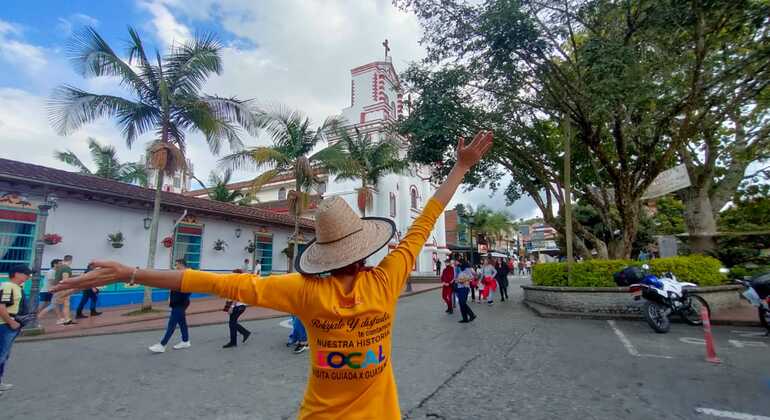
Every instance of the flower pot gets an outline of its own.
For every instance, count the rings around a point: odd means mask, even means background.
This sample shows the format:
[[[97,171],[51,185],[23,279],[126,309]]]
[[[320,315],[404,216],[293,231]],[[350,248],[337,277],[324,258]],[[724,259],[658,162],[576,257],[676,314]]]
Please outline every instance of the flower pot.
[[[114,248],[122,248],[124,244],[121,242],[112,242],[111,245]]]
[[[216,251],[223,251],[224,249],[224,247],[220,246],[219,247],[215,246],[214,249]]]

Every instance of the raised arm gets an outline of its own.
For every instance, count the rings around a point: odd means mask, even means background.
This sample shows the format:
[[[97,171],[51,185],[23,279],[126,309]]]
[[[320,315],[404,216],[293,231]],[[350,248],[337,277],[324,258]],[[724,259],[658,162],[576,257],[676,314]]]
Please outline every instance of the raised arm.
[[[208,293],[254,305],[266,307],[287,312],[293,312],[300,307],[303,299],[302,290],[303,280],[300,274],[292,274],[263,277],[251,274],[217,274],[193,270],[177,271],[165,271],[134,268],[112,261],[93,261],[95,269],[83,275],[62,281],[51,290],[56,291],[71,289],[85,289],[117,282],[131,282],[132,276],[135,283],[153,287],[195,293]]]
[[[445,181],[437,190],[425,206],[422,213],[413,223],[409,230],[395,250],[385,257],[378,267],[384,277],[388,282],[395,297],[399,295],[415,263],[416,257],[421,250],[434,226],[436,220],[452,198],[467,172],[475,165],[492,146],[492,133],[488,131],[482,131],[477,133],[472,142],[466,145],[465,140],[460,137],[457,147],[457,161]]]

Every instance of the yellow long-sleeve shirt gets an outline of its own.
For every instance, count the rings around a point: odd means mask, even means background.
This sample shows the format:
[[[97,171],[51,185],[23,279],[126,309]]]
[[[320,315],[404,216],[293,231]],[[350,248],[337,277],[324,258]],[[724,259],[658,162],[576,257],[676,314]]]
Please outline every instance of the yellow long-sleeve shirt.
[[[307,328],[310,347],[310,365],[309,380],[298,418],[304,420],[339,419],[400,419],[401,415],[391,361],[392,325],[399,296],[419,254],[443,208],[437,200],[430,200],[398,246],[382,260],[377,267],[359,272],[351,293],[345,293],[337,279],[302,275],[298,273],[265,277],[249,274],[216,274],[190,270],[184,272],[181,291],[211,293],[233,300],[296,314]]]

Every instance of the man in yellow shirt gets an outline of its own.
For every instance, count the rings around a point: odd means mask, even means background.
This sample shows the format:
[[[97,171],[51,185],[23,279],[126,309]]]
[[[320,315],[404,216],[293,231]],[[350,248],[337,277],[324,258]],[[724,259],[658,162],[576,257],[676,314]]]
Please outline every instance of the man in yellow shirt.
[[[23,265],[14,265],[8,271],[9,281],[0,283],[0,394],[11,389],[13,385],[3,382],[3,376],[5,364],[9,357],[12,345],[21,330],[21,324],[14,318],[27,312],[25,306],[22,286],[30,276],[31,272],[27,266]]]
[[[462,138],[458,143],[457,163],[397,247],[374,268],[364,267],[365,260],[387,244],[395,233],[395,225],[389,219],[372,217],[361,218],[339,197],[325,199],[318,207],[316,217],[316,238],[295,261],[298,273],[261,278],[252,274],[216,274],[192,270],[178,271],[160,271],[139,269],[108,261],[95,261],[96,270],[59,284],[57,290],[96,287],[121,280],[186,292],[211,293],[233,300],[295,314],[306,325],[310,344],[310,365],[309,380],[299,414],[299,419],[400,419],[401,415],[391,361],[391,339],[397,301],[415,262],[437,219],[456,191],[466,173],[492,146],[492,132],[479,132],[468,146]]]

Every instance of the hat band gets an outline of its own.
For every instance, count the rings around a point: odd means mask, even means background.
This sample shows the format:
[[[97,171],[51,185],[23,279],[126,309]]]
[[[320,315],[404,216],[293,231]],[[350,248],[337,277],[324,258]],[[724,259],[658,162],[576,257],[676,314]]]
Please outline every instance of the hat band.
[[[316,241],[317,244],[324,245],[334,243],[342,240],[354,234],[361,232],[364,228],[362,227],[345,235],[339,238],[333,240],[327,241]]]

